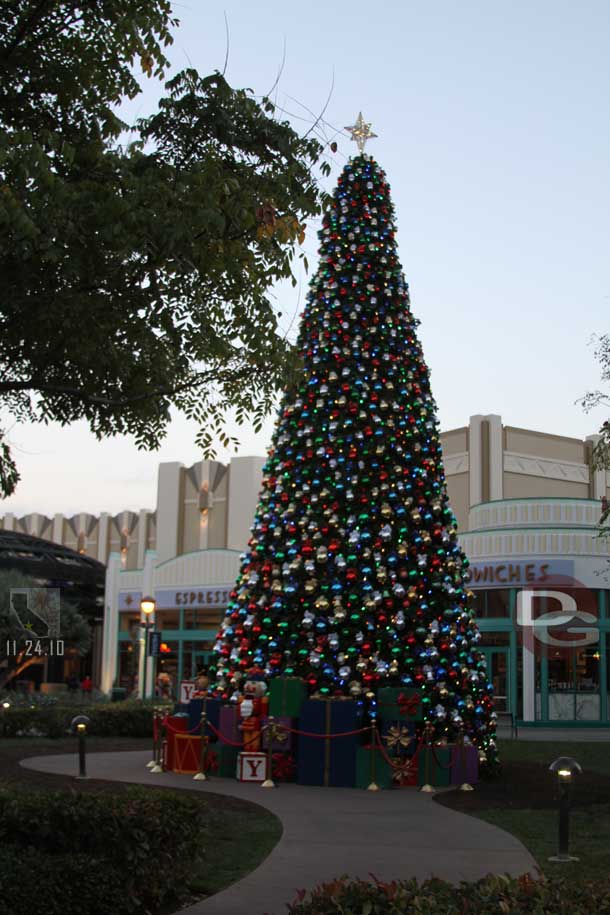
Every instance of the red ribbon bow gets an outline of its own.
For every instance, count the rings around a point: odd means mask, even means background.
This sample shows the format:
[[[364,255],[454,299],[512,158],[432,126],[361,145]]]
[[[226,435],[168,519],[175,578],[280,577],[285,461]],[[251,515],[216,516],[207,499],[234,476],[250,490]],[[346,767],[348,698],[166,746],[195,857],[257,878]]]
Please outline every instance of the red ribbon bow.
[[[219,760],[217,752],[213,750],[208,750],[205,757],[205,772],[217,772],[219,768]]]
[[[293,778],[296,773],[296,764],[294,759],[291,754],[275,753],[272,757],[272,774],[274,778],[287,780]]]
[[[408,696],[402,692],[398,697],[397,702],[401,715],[413,716],[417,713],[419,706],[419,697],[415,695]]]

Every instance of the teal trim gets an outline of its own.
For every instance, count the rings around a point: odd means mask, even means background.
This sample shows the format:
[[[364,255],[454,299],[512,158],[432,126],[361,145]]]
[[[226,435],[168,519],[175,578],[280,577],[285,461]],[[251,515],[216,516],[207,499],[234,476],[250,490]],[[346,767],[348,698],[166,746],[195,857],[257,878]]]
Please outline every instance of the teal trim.
[[[521,526],[515,527],[507,527],[500,525],[492,528],[474,529],[462,532],[461,537],[473,534],[491,533],[498,534],[505,532],[511,532],[518,531],[554,533],[558,532],[567,533],[574,531],[580,531],[584,530],[594,532],[598,530],[597,526],[593,524],[589,525],[581,525],[563,526],[559,523],[552,527],[537,527],[525,523]],[[501,559],[508,564],[515,557],[511,557]],[[471,560],[470,563],[475,562],[483,562],[483,560]],[[545,558],[554,558],[544,553]],[[484,561],[495,562],[495,558]]]
[[[559,728],[568,730],[578,728],[603,728],[610,731],[610,723],[601,721],[574,721],[570,720],[536,721],[528,721],[518,720],[516,722],[518,729],[525,728],[539,728],[552,729]]]
[[[562,503],[585,502],[599,505],[599,501],[595,499],[576,497],[563,498],[559,497],[530,497],[520,498],[516,497],[496,500],[491,500],[471,505],[470,509],[476,508],[483,505],[490,505],[508,502],[541,502]]]
[[[606,629],[600,626],[600,636],[599,647],[600,655],[599,670],[600,692],[600,717],[602,722],[608,721],[608,703],[607,674],[608,666]],[[598,592],[598,605],[600,618],[605,618],[606,605],[606,594],[601,588]]]
[[[548,659],[546,655],[540,658],[540,672],[541,694],[541,701],[540,718],[545,721],[549,721],[549,707],[548,684]]]
[[[513,626],[511,625],[508,663],[509,667],[509,703],[508,710],[516,716],[518,709],[518,685],[517,681],[518,659],[517,635]],[[514,618],[516,601],[516,593],[515,589],[511,589],[509,593],[509,612],[511,616],[511,623]]]
[[[233,553],[240,555],[244,551],[221,548],[209,548],[211,549],[190,551],[186,553],[182,553],[163,562],[155,566],[156,569],[160,568],[170,563],[176,562],[178,560],[190,555],[196,555],[204,553],[216,552]],[[158,585],[155,590],[163,590],[162,586]],[[215,586],[213,585],[206,585],[206,588],[211,588]]]
[[[177,676],[178,683],[179,685],[184,678],[183,675],[183,650],[184,644],[181,639],[178,644],[178,665]]]

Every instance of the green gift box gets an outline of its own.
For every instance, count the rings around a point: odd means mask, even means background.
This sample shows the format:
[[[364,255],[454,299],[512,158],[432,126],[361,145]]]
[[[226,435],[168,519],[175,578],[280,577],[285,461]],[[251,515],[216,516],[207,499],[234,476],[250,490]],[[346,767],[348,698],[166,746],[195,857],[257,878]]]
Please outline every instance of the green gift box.
[[[364,789],[368,788],[373,780],[380,788],[388,788],[392,787],[392,780],[393,772],[392,768],[378,748],[374,750],[369,746],[363,746],[358,748],[357,752],[356,769],[356,787]],[[374,764],[372,758],[374,752]]]
[[[218,776],[235,778],[236,774],[238,753],[240,752],[240,747],[234,747],[217,743],[214,748],[218,755],[219,767],[217,773]]]
[[[444,787],[449,786],[451,778],[451,770],[453,758],[453,747],[429,746],[421,746],[418,763],[418,786],[429,784],[435,787]]]
[[[415,721],[423,719],[423,713],[420,694],[418,690],[412,688],[398,687],[385,687],[379,689],[377,693],[378,715],[381,720],[402,721]]]
[[[299,717],[302,705],[307,696],[306,687],[304,681],[297,677],[274,677],[269,684],[269,715],[276,717]]]

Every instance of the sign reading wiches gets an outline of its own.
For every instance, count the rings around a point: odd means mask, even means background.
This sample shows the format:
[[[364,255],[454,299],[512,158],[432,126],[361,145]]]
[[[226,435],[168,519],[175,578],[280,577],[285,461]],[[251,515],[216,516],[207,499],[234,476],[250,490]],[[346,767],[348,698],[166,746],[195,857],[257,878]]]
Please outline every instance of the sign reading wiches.
[[[155,590],[153,595],[156,602],[156,609],[160,610],[187,607],[198,609],[202,609],[228,606],[230,592],[233,590],[234,584],[226,584],[207,587],[193,587],[186,589],[163,589]],[[138,591],[119,592],[118,611],[126,611],[139,612],[142,592]]]
[[[470,578],[467,586],[472,589],[499,588],[517,588],[525,586],[549,584],[557,580],[572,579],[574,574],[574,561],[568,560],[525,559],[527,560],[480,562],[471,562],[470,567]]]

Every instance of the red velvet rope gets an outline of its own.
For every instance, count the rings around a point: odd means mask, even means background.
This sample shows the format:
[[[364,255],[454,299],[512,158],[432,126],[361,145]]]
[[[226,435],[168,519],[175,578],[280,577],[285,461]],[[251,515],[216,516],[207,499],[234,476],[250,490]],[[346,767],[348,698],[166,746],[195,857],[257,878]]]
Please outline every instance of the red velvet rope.
[[[170,724],[168,719],[166,717],[162,722],[166,729],[174,733],[179,733],[187,735],[192,735],[201,727],[199,722],[193,729],[184,731],[176,728]],[[211,723],[207,722],[208,726]]]
[[[436,763],[441,769],[449,771],[454,768],[455,762],[454,755],[455,757],[455,747],[450,748],[452,751],[450,759],[449,765],[443,764],[439,759],[436,754],[436,750],[434,745],[429,745],[432,751],[432,755]]]
[[[369,726],[360,729],[346,732],[322,734],[303,731],[291,728],[284,728],[291,733],[310,738],[326,739],[346,737],[361,734],[370,730]],[[282,725],[281,727],[286,727]]]
[[[249,739],[238,742],[233,741],[226,737],[213,726],[211,722],[207,722],[208,725],[213,734],[219,739],[219,741],[227,745],[240,748],[244,747],[244,748],[254,742],[259,740],[262,730],[266,730],[267,726],[249,737]]]

